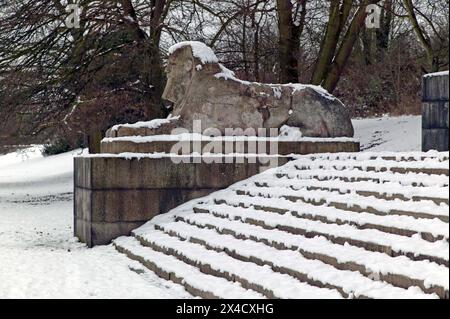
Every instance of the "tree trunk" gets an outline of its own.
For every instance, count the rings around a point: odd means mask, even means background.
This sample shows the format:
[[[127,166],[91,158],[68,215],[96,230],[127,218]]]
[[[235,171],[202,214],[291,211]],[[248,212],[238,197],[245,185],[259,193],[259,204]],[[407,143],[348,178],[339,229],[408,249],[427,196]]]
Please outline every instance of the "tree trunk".
[[[435,72],[439,71],[439,54],[434,51],[430,38],[426,32],[421,28],[416,15],[414,11],[414,7],[411,0],[403,0],[403,3],[408,13],[408,17],[413,27],[415,33],[419,41],[426,52],[429,66],[431,70],[427,72]]]
[[[352,5],[352,0],[344,0],[341,6],[340,0],[331,0],[331,2],[327,27],[321,46],[318,59],[316,62],[314,71],[311,80],[311,84],[320,85],[328,72],[331,63],[332,63],[339,41],[343,28],[349,16]]]
[[[254,69],[253,74],[254,72],[254,77],[255,81],[260,82],[259,67],[260,69],[259,54],[259,29],[260,27],[256,20],[256,15],[254,11],[252,14],[252,26],[254,30],[254,44],[253,51]]]
[[[360,32],[364,25],[367,15],[366,8],[370,1],[365,1],[358,9],[343,39],[340,47],[329,69],[329,73],[327,75],[324,79],[323,83],[323,87],[331,93],[335,90],[336,87],[341,76],[345,66],[352,52],[355,42],[357,39]]]
[[[389,46],[391,26],[393,17],[392,6],[392,0],[385,0],[384,7],[383,5],[380,24],[380,29],[377,30],[377,45],[378,49],[382,51],[386,50]]]
[[[153,87],[152,93],[148,105],[147,114],[153,116],[162,116],[163,106],[161,97],[165,86],[165,76],[162,58],[160,54],[161,23],[162,23],[164,8],[166,4],[166,0],[152,0],[152,8],[150,37],[140,28],[135,10],[131,0],[121,0],[122,5],[125,17],[129,17],[132,19],[124,19],[125,22],[131,33],[135,35],[135,39],[141,52],[141,57],[144,59],[143,64],[145,69],[143,73],[145,75],[147,84]],[[155,109],[155,105],[158,106],[159,109]]]
[[[299,75],[298,72],[298,56],[300,44],[300,38],[297,26],[294,25],[294,22],[292,17],[293,7],[291,0],[277,0],[278,25],[279,33],[279,51],[280,73],[280,83],[294,83],[298,82]]]
[[[363,28],[361,38],[362,36],[363,47],[364,61],[365,65],[371,65],[373,62],[373,46],[374,48],[373,41],[373,30],[367,28]]]

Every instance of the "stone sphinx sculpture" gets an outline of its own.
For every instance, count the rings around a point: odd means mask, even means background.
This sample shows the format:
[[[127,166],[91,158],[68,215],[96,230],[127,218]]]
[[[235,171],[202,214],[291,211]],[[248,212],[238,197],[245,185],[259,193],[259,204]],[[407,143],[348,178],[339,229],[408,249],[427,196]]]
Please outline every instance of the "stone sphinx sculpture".
[[[200,42],[182,42],[170,48],[167,70],[168,79],[163,98],[173,103],[173,117],[179,117],[178,123],[172,124],[192,131],[193,120],[201,120],[203,130],[211,128],[219,129],[224,136],[226,128],[252,128],[256,130],[260,128],[280,128],[284,125],[299,128],[305,137],[353,137],[354,131],[348,110],[340,101],[320,87],[310,85],[294,84],[281,85],[253,83],[240,80],[235,77],[233,72],[221,65],[211,48]]]
[[[304,137],[332,138],[337,137],[353,137],[354,131],[347,107],[321,87],[301,84],[265,84],[243,81],[235,77],[234,73],[220,64],[212,49],[200,42],[182,42],[170,48],[167,69],[168,80],[162,98],[173,103],[173,112],[170,119],[126,125],[115,126],[107,132],[106,137],[114,137],[122,135],[169,135],[177,128],[182,128],[187,131],[198,133],[198,127],[193,127],[196,120],[201,122],[201,132],[210,135],[210,129],[215,129],[214,135],[228,135],[226,129],[234,130],[232,135],[236,135],[236,129],[242,129],[246,135],[257,135],[259,129],[280,128],[284,126],[298,128]],[[248,134],[250,128],[256,134]],[[127,130],[135,130],[128,134]]]

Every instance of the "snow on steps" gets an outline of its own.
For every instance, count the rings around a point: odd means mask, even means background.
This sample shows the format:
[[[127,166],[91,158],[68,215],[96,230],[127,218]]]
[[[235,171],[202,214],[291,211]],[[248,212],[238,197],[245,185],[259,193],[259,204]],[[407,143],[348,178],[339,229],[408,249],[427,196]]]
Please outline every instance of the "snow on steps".
[[[316,260],[308,259],[297,253],[289,250],[279,250],[251,240],[241,240],[229,235],[218,235],[213,231],[206,229],[202,229],[183,223],[169,223],[155,227],[171,235],[186,241],[190,241],[194,243],[200,244],[209,249],[220,252],[224,251],[230,256],[240,260],[254,263],[262,266],[268,265],[275,271],[293,276],[302,281],[321,287],[335,288],[345,297],[351,296],[369,298],[380,298],[388,296],[394,298],[400,298],[405,297],[414,298],[422,295],[419,288],[413,288],[409,291],[384,283],[378,281],[374,281],[354,271],[342,271],[320,261]]]
[[[449,205],[448,195],[449,191],[449,187],[424,187],[402,186],[394,182],[386,182],[382,184],[378,184],[371,182],[348,182],[342,181],[338,183],[334,181],[330,181],[294,179],[290,179],[286,177],[281,177],[277,180],[270,179],[266,181],[262,179],[253,184],[258,187],[266,187],[273,186],[289,188],[293,190],[300,190],[305,189],[309,191],[322,190],[320,191],[338,192],[342,194],[356,193],[358,195],[369,197],[373,196],[379,199],[389,200],[393,200],[397,199],[403,201],[419,201],[430,200],[438,205],[442,203]]]
[[[354,170],[346,170],[340,171],[334,170],[314,169],[312,170],[305,170],[297,171],[291,170],[277,173],[277,177],[280,178],[286,177],[290,179],[310,180],[311,179],[320,181],[357,182],[368,182],[380,184],[388,182],[396,183],[401,186],[426,187],[449,187],[449,177],[444,175],[434,176],[421,173],[418,174],[414,173],[405,174],[397,173],[369,172]]]
[[[190,216],[182,217],[184,221],[195,223],[203,226],[220,224],[220,219],[225,219],[227,222],[236,220],[245,223],[260,226],[266,229],[278,229],[293,234],[299,234],[308,237],[322,236],[335,243],[342,244],[347,242],[355,246],[365,248],[369,250],[382,252],[394,256],[401,255],[405,255],[414,260],[431,260],[439,264],[448,266],[448,259],[449,251],[447,242],[441,241],[431,243],[415,236],[411,238],[382,232],[377,230],[365,229],[361,230],[351,226],[347,225],[326,224],[319,221],[313,221],[291,216],[282,216],[275,213],[263,212],[251,209],[224,207],[223,209],[216,208],[212,209],[206,214],[199,214]]]
[[[253,205],[254,199],[251,197],[230,195],[229,200],[223,200],[216,199],[217,205],[203,205],[203,211],[201,204],[193,208],[195,212],[204,212],[219,215],[221,211],[227,212],[235,207],[239,207],[234,211],[253,213],[259,215],[260,211],[280,214],[287,220],[292,219],[296,221],[300,219],[315,221],[327,224],[350,225],[362,230],[367,229],[374,229],[393,234],[411,237],[418,234],[424,239],[432,242],[444,239],[448,241],[449,235],[449,230],[448,223],[435,219],[424,219],[418,220],[412,217],[406,216],[398,216],[392,215],[382,216],[366,213],[357,214],[344,210],[337,209],[333,207],[320,207],[299,202],[297,203],[295,212],[291,209],[292,205],[288,200],[282,200],[260,199],[257,205]],[[276,214],[273,216],[277,218]]]
[[[407,173],[422,173],[432,175],[449,175],[448,161],[427,160],[419,161],[389,161],[381,159],[377,159],[373,160],[371,159],[363,161],[351,159],[343,160],[338,159],[331,161],[327,159],[322,159],[317,157],[309,160],[304,160],[293,165],[295,167],[299,170],[323,169],[346,170],[357,170],[369,172],[376,172]]]
[[[311,204],[317,206],[321,206],[326,205],[355,212],[366,212],[379,215],[401,215],[421,218],[436,219],[436,218],[448,223],[449,219],[448,204],[441,203],[440,205],[436,205],[433,201],[424,200],[419,202],[412,201],[386,200],[373,197],[367,197],[351,193],[349,194],[341,194],[338,192],[315,190],[317,191],[299,190],[295,190],[276,187],[258,187],[245,186],[236,190],[235,194],[242,195],[248,195],[252,197],[272,198],[283,198],[295,203],[300,202]]]
[[[282,250],[290,250],[297,251],[306,258],[320,260],[342,270],[358,271],[366,276],[378,277],[385,281],[400,287],[407,288],[411,286],[419,286],[426,292],[439,294],[441,296],[448,295],[449,277],[448,268],[428,261],[413,261],[406,257],[401,256],[393,258],[386,254],[369,251],[347,243],[343,245],[335,244],[323,237],[308,238],[301,235],[295,235],[279,230],[268,230],[261,227],[234,221],[224,221],[214,225],[201,221],[196,223],[186,217],[177,217],[179,221],[202,228],[207,228],[215,231],[219,234],[231,235],[238,239],[249,240],[263,243],[267,246]]]
[[[323,289],[303,283],[288,275],[279,273],[272,270],[268,267],[260,266],[256,264],[244,262],[233,258],[222,252],[217,252],[208,249],[200,245],[184,241],[159,231],[146,232],[145,236],[137,236],[141,243],[157,251],[161,251],[168,255],[172,255],[190,265],[197,266],[204,272],[210,273],[216,276],[240,283],[243,287],[257,291],[269,298],[325,298],[330,299],[341,298],[340,294],[336,291],[331,289]]]
[[[193,295],[206,298],[449,298],[448,153],[385,153],[331,154],[304,156],[280,168],[271,170],[204,198],[189,203],[157,218],[132,233],[134,237],[117,239],[115,243],[118,250],[139,261],[159,275],[182,285]]]
[[[209,299],[228,298],[233,299],[240,298],[259,299],[264,297],[256,292],[244,289],[238,284],[213,276],[204,274],[197,268],[186,264],[173,257],[164,254],[142,246],[135,238],[129,238],[123,237],[116,240],[114,244],[119,251],[126,254],[132,259],[140,262],[160,277],[184,285],[187,291],[194,295]]]
[[[421,152],[373,152],[351,153],[336,153],[309,155],[309,159],[313,160],[318,159],[333,161],[338,160],[355,160],[359,161],[376,160],[395,161],[402,162],[417,161],[440,162],[449,161],[449,152],[444,152],[430,151],[425,153]]]

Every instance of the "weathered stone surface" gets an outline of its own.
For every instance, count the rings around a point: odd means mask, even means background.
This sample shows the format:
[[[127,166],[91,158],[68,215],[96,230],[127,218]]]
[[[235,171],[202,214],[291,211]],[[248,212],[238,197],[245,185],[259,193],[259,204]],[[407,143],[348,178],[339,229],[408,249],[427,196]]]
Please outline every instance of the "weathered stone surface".
[[[87,157],[75,159],[75,185],[79,187],[93,190],[112,189],[183,189],[198,189],[221,188],[254,175],[260,172],[261,163],[250,163],[247,158],[244,163],[212,163],[208,164],[204,162],[196,163],[174,163],[170,157],[158,158],[134,158],[128,159],[117,157],[106,157]],[[288,158],[278,158],[278,166],[287,163]],[[208,160],[219,159],[216,157],[203,157],[203,161]],[[191,161],[197,161],[198,157]]]
[[[427,129],[449,128],[449,102],[439,101],[441,102],[424,102],[422,110],[423,110],[423,115],[422,128]]]
[[[422,150],[427,151],[432,150],[445,151],[449,151],[449,77],[448,72],[426,75],[423,80],[423,88],[422,141]]]
[[[423,151],[436,150],[442,152],[449,151],[449,129],[423,129],[422,133],[423,137],[422,145]]]
[[[74,228],[75,236],[90,246],[108,244],[112,239],[125,235],[129,235],[132,230],[140,226],[157,215],[164,213],[192,199],[199,198],[257,174],[263,165],[259,162],[254,163],[247,159],[242,163],[205,163],[206,157],[198,163],[174,163],[170,157],[160,158],[137,158],[127,159],[119,157],[106,157],[81,157],[75,158],[75,187]],[[280,158],[277,165],[282,165],[288,162],[288,158]]]
[[[202,120],[202,130],[214,128],[225,135],[225,128],[251,128],[257,131],[260,128],[279,128],[284,125],[300,127],[305,137],[353,137],[354,133],[348,110],[339,100],[317,87],[296,85],[273,85],[245,82],[234,77],[233,73],[218,63],[209,61],[204,63],[201,57],[194,52],[194,46],[214,57],[213,51],[200,42],[182,44],[170,55],[167,69],[168,81],[163,98],[174,103],[173,116],[180,116],[178,126],[193,131],[193,120]]]
[[[436,76],[432,76],[428,75],[423,78],[423,102],[444,101],[449,101],[449,77],[448,72],[446,75],[444,74]]]
[[[116,237],[131,235],[131,231],[141,226],[144,222],[126,222],[104,223],[97,223],[93,222],[90,226],[92,230],[91,231],[91,243],[87,245],[91,246],[90,247],[98,245],[106,245],[110,243],[112,238],[118,238]]]
[[[87,222],[102,222],[111,223],[124,221],[125,222],[144,222],[149,220],[159,214],[164,213],[177,206],[192,199],[202,197],[212,193],[211,189],[198,189],[194,190],[180,189],[131,189],[117,190],[113,189],[95,190],[88,190],[77,187],[75,191],[78,197],[77,202],[78,207],[76,217]],[[91,205],[83,205],[86,201]]]

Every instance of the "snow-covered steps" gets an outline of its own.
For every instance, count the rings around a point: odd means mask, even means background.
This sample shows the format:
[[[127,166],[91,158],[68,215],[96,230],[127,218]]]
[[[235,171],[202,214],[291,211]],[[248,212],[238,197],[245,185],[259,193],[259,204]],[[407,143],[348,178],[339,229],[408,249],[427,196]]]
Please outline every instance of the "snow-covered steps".
[[[397,183],[401,186],[406,185],[416,187],[449,187],[449,180],[448,176],[442,175],[430,175],[422,173],[411,173],[407,174],[379,172],[368,172],[357,170],[349,170],[341,171],[330,169],[313,169],[311,170],[303,170],[299,171],[295,170],[285,170],[277,173],[277,177],[280,178],[286,177],[290,179],[313,179],[321,181],[352,182],[360,182],[383,183],[390,182]]]
[[[199,228],[185,223],[175,222],[155,226],[156,228],[182,240],[203,245],[207,249],[219,252],[225,252],[232,257],[263,266],[268,265],[275,271],[293,276],[299,280],[320,287],[331,287],[338,290],[345,297],[353,296],[357,298],[429,298],[433,296],[426,295],[418,288],[407,290],[393,286],[389,284],[373,280],[356,271],[344,270],[339,270],[321,261],[306,258],[297,252],[289,250],[281,250],[250,240],[241,240],[229,235],[221,235],[212,230]]]
[[[333,161],[340,160],[354,160],[361,161],[374,160],[397,161],[401,162],[408,161],[421,161],[438,162],[449,161],[449,152],[444,152],[430,151],[425,153],[421,152],[374,152],[352,153],[323,154],[313,155],[310,156],[311,159],[316,159]]]
[[[236,221],[218,220],[214,223],[199,220],[195,222],[187,216],[178,217],[178,222],[182,222],[201,228],[207,228],[215,231],[220,234],[230,235],[238,239],[259,242],[279,250],[289,250],[298,251],[306,258],[320,260],[342,270],[358,271],[368,277],[379,278],[396,286],[406,288],[413,286],[418,286],[428,293],[436,293],[442,297],[448,296],[449,284],[449,275],[447,267],[427,261],[413,261],[404,256],[392,257],[383,253],[374,252],[346,243],[342,245],[333,243],[325,238],[320,236],[310,238],[300,235],[293,235],[281,230],[267,229],[250,224],[246,224]]]
[[[260,211],[280,214],[288,218],[298,218],[305,220],[317,221],[328,224],[346,225],[350,225],[360,229],[374,229],[393,234],[411,237],[418,234],[425,240],[433,242],[444,239],[448,241],[449,235],[449,225],[441,220],[435,219],[421,219],[419,220],[409,216],[389,215],[383,216],[367,213],[354,214],[354,212],[333,208],[335,207],[322,207],[300,202],[296,202],[296,211],[292,210],[292,204],[289,200],[279,199],[260,198],[257,205],[253,204],[255,198],[246,196],[234,196],[231,193],[228,199],[215,199],[215,205],[198,205],[194,207],[194,211],[199,212],[212,212],[233,210],[242,211],[257,211],[256,214],[260,214]]]
[[[295,167],[299,170],[322,169],[345,170],[357,170],[369,172],[385,172],[406,174],[407,173],[422,173],[430,175],[444,175],[449,176],[449,161],[437,161],[433,160],[429,161],[427,160],[410,162],[412,161],[388,161],[380,159],[372,160],[364,160],[366,161],[347,159],[349,160],[336,160],[332,161],[325,159],[314,158],[316,159],[304,160],[293,165]]]
[[[430,260],[439,264],[448,266],[449,247],[447,241],[429,242],[415,236],[411,238],[392,234],[370,229],[360,229],[347,225],[328,224],[317,221],[313,221],[292,216],[281,215],[273,213],[241,208],[233,209],[231,207],[223,209],[213,208],[206,214],[199,214],[182,217],[184,221],[192,222],[197,224],[207,221],[211,225],[216,226],[222,222],[220,219],[226,219],[226,222],[236,220],[248,224],[260,226],[266,229],[278,229],[293,234],[299,234],[308,237],[322,236],[335,243],[342,244],[347,243],[374,251],[382,252],[392,256],[405,255],[414,260]]]
[[[224,278],[232,282],[239,282],[243,287],[257,291],[269,298],[321,298],[334,299],[341,298],[337,291],[330,289],[322,289],[302,283],[287,275],[275,272],[267,267],[263,267],[251,262],[246,262],[235,259],[222,252],[218,252],[207,249],[201,245],[184,241],[156,230],[147,232],[143,235],[136,236],[144,246],[150,247],[154,250],[159,251],[183,261],[190,265],[198,267],[202,272],[210,274],[220,278]]]
[[[150,248],[142,246],[137,239],[130,237],[122,237],[115,240],[114,244],[117,250],[125,254],[132,259],[140,262],[156,274],[164,279],[169,280],[184,286],[187,291],[195,296],[211,299],[225,298],[230,299],[240,298],[259,299],[264,297],[254,291],[245,289],[239,284],[235,283],[213,276],[202,273],[198,268],[189,265],[175,258],[156,251]]]
[[[268,171],[203,198],[188,203],[165,215],[161,215],[133,232],[133,237],[119,239],[115,243],[118,250],[139,261],[161,276],[182,285],[195,296],[207,298],[227,298],[231,296],[239,298],[405,298],[449,298],[449,258],[448,153],[406,153],[399,155],[370,153],[302,156],[282,167]]]
[[[430,200],[438,204],[444,203],[448,205],[449,203],[448,199],[449,187],[424,187],[402,186],[394,182],[377,183],[369,182],[347,182],[341,181],[337,183],[333,180],[324,181],[316,180],[290,179],[286,177],[282,177],[276,180],[271,179],[258,181],[252,184],[258,187],[273,187],[271,186],[283,187],[294,190],[300,190],[305,189],[309,191],[321,190],[322,191],[337,192],[344,194],[355,193],[359,195],[369,197],[373,196],[379,199],[389,200],[418,201]]]
[[[338,192],[315,190],[317,191],[299,190],[292,190],[284,188],[274,187],[258,187],[244,186],[236,190],[237,195],[248,195],[253,197],[272,198],[284,198],[292,202],[299,202],[308,203],[317,206],[321,206],[325,205],[341,209],[360,213],[365,212],[378,215],[400,215],[431,219],[440,219],[445,222],[449,222],[449,205],[444,203],[437,205],[433,201],[425,200],[419,202],[415,201],[386,200],[358,195],[353,193],[347,194],[341,194]]]

